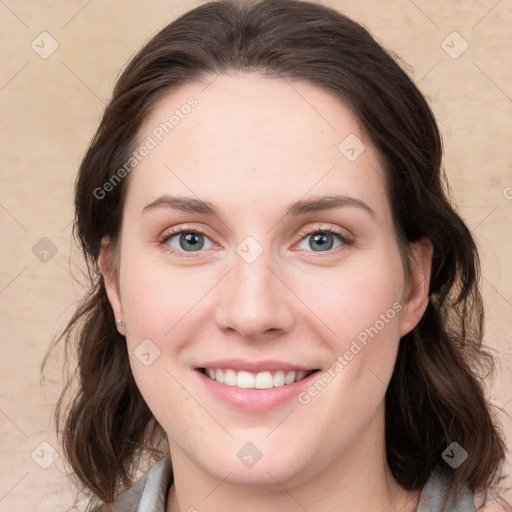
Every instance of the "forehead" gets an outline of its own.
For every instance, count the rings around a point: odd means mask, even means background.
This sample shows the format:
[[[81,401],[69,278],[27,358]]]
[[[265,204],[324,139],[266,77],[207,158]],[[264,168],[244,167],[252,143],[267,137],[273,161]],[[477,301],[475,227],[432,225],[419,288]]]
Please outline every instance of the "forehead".
[[[153,110],[140,130],[138,147],[150,141],[151,148],[138,164],[131,176],[127,203],[147,203],[161,194],[194,195],[213,202],[254,207],[261,204],[289,203],[310,194],[319,195],[333,192],[354,195],[374,205],[375,209],[387,209],[383,170],[379,166],[377,153],[365,135],[358,120],[349,107],[331,93],[309,83],[262,77],[257,74],[232,74],[213,77],[203,82],[188,84],[167,94]]]

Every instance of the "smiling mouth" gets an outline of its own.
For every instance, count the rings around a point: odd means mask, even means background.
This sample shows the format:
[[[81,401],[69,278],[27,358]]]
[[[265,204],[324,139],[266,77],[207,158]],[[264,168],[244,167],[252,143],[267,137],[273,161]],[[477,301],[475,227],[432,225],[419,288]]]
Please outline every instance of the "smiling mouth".
[[[243,389],[267,389],[283,387],[300,381],[319,370],[304,371],[304,370],[297,371],[289,370],[265,371],[256,373],[245,371],[237,371],[233,369],[198,368],[199,371],[208,378],[216,381],[222,384]]]

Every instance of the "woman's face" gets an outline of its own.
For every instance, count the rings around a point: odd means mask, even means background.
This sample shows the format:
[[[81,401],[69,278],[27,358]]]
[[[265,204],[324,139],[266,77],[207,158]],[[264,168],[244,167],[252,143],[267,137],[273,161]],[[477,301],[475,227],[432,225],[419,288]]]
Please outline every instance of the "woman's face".
[[[355,116],[333,95],[308,83],[264,78],[254,74],[220,75],[210,83],[191,84],[168,94],[152,113],[141,131],[137,164],[131,172],[120,241],[119,288],[103,263],[111,302],[117,318],[122,317],[133,374],[145,400],[168,435],[173,459],[184,467],[193,468],[220,480],[228,475],[231,482],[269,483],[270,475],[284,486],[311,478],[338,463],[364,464],[384,447],[384,395],[392,372],[400,336],[413,329],[426,307],[430,251],[426,241],[413,246],[413,284],[406,282],[384,183],[384,173],[371,142],[364,135]]]

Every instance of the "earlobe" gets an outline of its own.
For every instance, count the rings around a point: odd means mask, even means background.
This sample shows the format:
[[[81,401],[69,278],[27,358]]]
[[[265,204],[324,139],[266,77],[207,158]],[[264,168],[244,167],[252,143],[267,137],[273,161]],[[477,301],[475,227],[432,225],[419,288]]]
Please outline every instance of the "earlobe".
[[[106,292],[114,314],[118,331],[122,334],[124,334],[123,327],[123,320],[122,311],[116,266],[117,262],[115,261],[117,257],[111,243],[107,239],[103,239],[101,244],[100,253],[98,260],[98,266],[103,276]]]
[[[425,237],[410,245],[410,264],[411,272],[408,293],[405,300],[401,321],[401,331],[400,335],[403,336],[412,330],[418,323],[426,310],[429,300],[429,288],[433,254],[433,245],[430,239]]]

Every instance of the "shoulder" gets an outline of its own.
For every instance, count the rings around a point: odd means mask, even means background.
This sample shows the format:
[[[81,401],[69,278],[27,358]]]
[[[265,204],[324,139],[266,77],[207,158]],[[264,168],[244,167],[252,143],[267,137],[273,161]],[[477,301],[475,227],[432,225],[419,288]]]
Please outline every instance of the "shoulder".
[[[172,470],[170,457],[168,456],[155,464],[131,487],[120,494],[112,504],[105,504],[93,510],[93,512],[141,512],[149,510],[153,512],[165,512],[168,489],[172,482]]]

